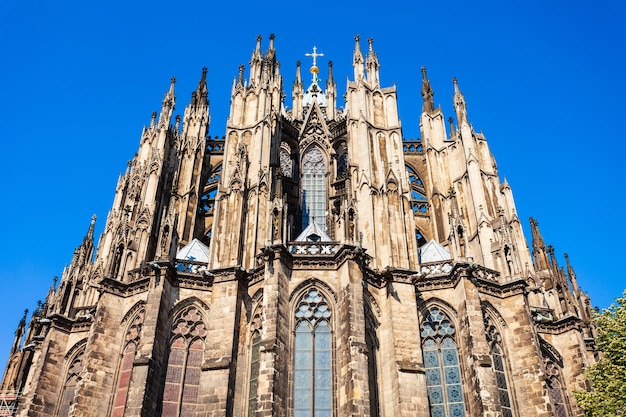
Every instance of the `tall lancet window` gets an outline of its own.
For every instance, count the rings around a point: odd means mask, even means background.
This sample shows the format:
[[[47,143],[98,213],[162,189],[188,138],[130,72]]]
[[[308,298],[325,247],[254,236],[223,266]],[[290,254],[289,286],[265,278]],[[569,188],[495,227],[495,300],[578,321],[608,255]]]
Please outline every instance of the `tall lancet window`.
[[[550,359],[544,359],[546,368],[547,380],[546,380],[548,388],[554,407],[554,413],[555,417],[570,417],[568,399],[562,379],[560,367]]]
[[[502,339],[500,334],[492,321],[491,317],[484,315],[484,320],[487,340],[490,346],[490,352],[493,364],[493,370],[495,374],[503,417],[513,417],[512,405],[508,387],[508,381],[504,358],[503,356]]]
[[[119,371],[117,385],[113,407],[112,417],[120,417],[124,415],[125,409],[127,404],[129,391],[131,383],[133,368],[133,364],[142,332],[145,315],[145,310],[142,309],[134,318],[125,336],[125,347],[123,351]]]
[[[195,415],[198,402],[201,369],[205,344],[204,342],[207,332],[202,316],[198,308],[194,306],[189,306],[182,311],[173,322],[171,343],[163,399],[162,417],[183,417]]]
[[[81,374],[83,370],[83,366],[84,348],[82,348],[78,353],[74,355],[67,372],[64,386],[59,400],[58,411],[58,417],[69,417],[72,406],[75,402],[76,390],[78,385],[82,378]]]
[[[255,330],[252,335],[251,342],[250,371],[248,402],[248,416],[253,417],[257,407],[258,381],[260,366],[259,358],[261,337],[259,331]]]
[[[326,300],[320,292],[315,289],[310,289],[302,297],[295,312],[296,325],[295,332],[294,373],[294,390],[293,399],[294,417],[332,417],[332,344],[330,322],[331,312]]]
[[[426,377],[427,392],[429,401],[431,417],[465,417],[465,409],[458,355],[458,351],[455,339],[455,329],[448,317],[438,307],[431,307],[424,318],[421,328],[422,346]]]
[[[323,154],[320,148],[314,146],[308,149],[305,153],[302,159],[302,196],[302,228],[304,229],[310,224],[314,222],[319,226],[321,230],[326,231],[326,180],[325,178],[326,168]]]

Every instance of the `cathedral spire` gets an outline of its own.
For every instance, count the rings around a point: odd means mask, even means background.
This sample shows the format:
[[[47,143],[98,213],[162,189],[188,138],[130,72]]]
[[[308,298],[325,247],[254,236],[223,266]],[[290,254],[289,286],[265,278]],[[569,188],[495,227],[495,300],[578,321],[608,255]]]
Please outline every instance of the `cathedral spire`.
[[[464,96],[461,92],[458,85],[458,81],[456,77],[454,77],[453,80],[454,89],[454,93],[453,100],[457,118],[458,123],[460,126],[463,122],[467,122],[467,116],[466,105],[465,101]]]
[[[202,94],[200,95],[203,97],[207,97],[208,95],[208,91],[206,81],[207,70],[208,71],[207,67],[203,67],[202,69],[202,73],[201,78],[198,84],[197,91]]]
[[[154,128],[156,120],[157,114],[156,110],[155,112],[154,110],[151,115],[151,120],[149,125],[149,129],[150,129]]]
[[[242,87],[243,86],[243,82],[244,72],[245,66],[242,64],[239,65],[239,69],[236,86],[238,87]]]
[[[327,115],[329,119],[334,119],[336,115],[336,84],[333,75],[333,62],[329,60],[328,65],[328,76],[326,84],[326,91],[327,111]]]
[[[354,74],[355,82],[363,78],[364,74],[364,69],[363,67],[364,61],[360,46],[360,36],[356,34],[355,39],[355,48],[353,54],[353,62]]]
[[[368,81],[372,87],[380,87],[379,70],[380,65],[378,61],[378,57],[373,48],[373,39],[368,37],[368,52],[366,62]]]
[[[575,295],[578,295],[579,291],[579,288],[576,275],[572,266],[570,263],[569,257],[570,256],[566,253],[565,252],[564,257],[566,261],[567,273],[573,289]]]
[[[170,86],[164,97],[161,110],[159,117],[159,127],[166,127],[169,125],[174,107],[176,97],[175,95],[174,88],[176,81],[176,77],[171,77],[171,81]]]
[[[327,86],[334,84],[335,84],[335,82],[333,76],[333,70],[332,72],[333,67],[333,63],[334,62],[330,61],[328,63],[328,73]]]
[[[275,72],[277,66],[276,57],[276,51],[274,45],[275,36],[272,32],[269,37],[269,47],[266,53],[265,58],[265,63],[268,67],[267,70],[270,76]]]
[[[93,240],[94,230],[97,216],[95,215],[97,214],[93,214],[92,217],[88,231],[85,237],[85,239]]]
[[[201,80],[200,78],[196,91],[192,92],[192,96],[191,101],[188,107],[191,109],[196,109],[200,107],[205,107],[208,102],[208,91],[206,82],[207,68],[203,66],[202,71]]]
[[[29,310],[25,309],[22,317],[18,324],[17,329],[16,327],[14,342],[11,350],[11,354],[16,353],[19,349],[20,342],[23,336],[25,330],[26,322],[26,318]]]
[[[559,273],[560,267],[556,258],[555,251],[554,247],[552,245],[548,245],[547,249],[549,256],[550,260],[550,264],[554,273],[557,274]]]
[[[293,106],[292,117],[295,119],[302,119],[303,105],[303,101],[304,89],[301,76],[301,62],[298,60],[296,64],[296,75],[295,80],[292,86],[292,100]]]
[[[423,98],[423,102],[422,111],[429,113],[434,111],[434,94],[426,72],[426,67],[423,66],[421,69],[422,75],[422,88],[421,93]]]
[[[531,217],[530,218],[531,231],[532,241],[532,250],[534,261],[535,269],[539,271],[544,270],[548,270],[550,266],[548,259],[547,251],[545,243],[539,229],[538,225],[538,221]]]
[[[296,80],[294,84],[302,86],[301,71],[301,62],[299,59],[296,64]]]
[[[92,215],[90,224],[87,232],[83,239],[81,245],[76,248],[74,252],[74,255],[69,268],[71,270],[79,270],[83,268],[91,262],[91,260],[94,244],[94,238],[93,238],[96,219],[96,214]]]
[[[252,54],[250,62],[250,83],[256,85],[260,80],[261,75],[262,65],[263,58],[261,50],[261,44],[262,38],[259,34],[256,39],[256,45],[255,49]]]

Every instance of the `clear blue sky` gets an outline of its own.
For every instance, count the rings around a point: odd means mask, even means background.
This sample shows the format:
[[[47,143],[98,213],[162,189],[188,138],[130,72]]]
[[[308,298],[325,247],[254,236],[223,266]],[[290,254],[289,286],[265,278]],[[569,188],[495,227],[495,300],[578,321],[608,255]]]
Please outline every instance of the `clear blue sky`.
[[[268,34],[274,33],[289,105],[296,60],[302,60],[304,70],[310,64],[304,55],[315,45],[326,55],[318,61],[325,80],[327,61],[332,59],[340,97],[345,91],[345,79],[352,76],[351,60],[355,34],[360,33],[364,50],[371,36],[381,64],[382,85],[397,84],[404,137],[419,137],[420,67],[426,65],[435,93],[435,101],[451,117],[452,77],[456,76],[467,101],[469,117],[475,129],[484,131],[503,177],[511,184],[525,231],[529,236],[528,216],[536,217],[547,244],[554,245],[561,265],[567,251],[583,289],[590,293],[593,305],[607,307],[626,287],[623,269],[615,266],[624,259],[622,245],[622,212],[625,139],[624,126],[626,11],[623,1],[488,1],[374,2],[310,1],[306,2],[128,1],[72,2],[62,1],[5,2],[0,20],[0,36],[2,47],[0,119],[4,178],[0,220],[3,237],[0,241],[2,300],[0,304],[0,366],[4,365],[16,326],[25,307],[32,311],[82,240],[94,212],[99,217],[95,233],[99,236],[112,201],[117,178],[137,149],[142,126],[149,123],[151,111],[158,110],[171,76],[177,76],[177,113],[182,113],[205,65],[207,69],[213,135],[224,135],[231,85],[241,63],[247,64],[258,34],[264,35],[263,48],[267,47]]]

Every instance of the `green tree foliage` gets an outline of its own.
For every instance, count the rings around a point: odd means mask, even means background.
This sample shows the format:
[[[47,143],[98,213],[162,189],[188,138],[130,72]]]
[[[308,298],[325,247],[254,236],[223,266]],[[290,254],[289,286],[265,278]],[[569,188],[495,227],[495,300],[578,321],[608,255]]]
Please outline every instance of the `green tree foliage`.
[[[598,334],[596,341],[598,350],[602,352],[600,360],[592,366],[586,369],[585,373],[591,384],[591,391],[574,392],[575,397],[579,405],[584,409],[586,417],[603,417],[626,416],[626,290],[622,297],[616,298],[616,303],[596,314],[594,319]]]

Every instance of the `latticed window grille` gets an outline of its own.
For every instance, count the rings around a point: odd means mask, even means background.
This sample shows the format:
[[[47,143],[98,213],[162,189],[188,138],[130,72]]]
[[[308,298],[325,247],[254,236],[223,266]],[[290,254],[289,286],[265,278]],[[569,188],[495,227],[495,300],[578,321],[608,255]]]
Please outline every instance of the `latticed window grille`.
[[[83,362],[84,350],[82,350],[76,354],[72,360],[67,373],[66,379],[60,399],[58,417],[66,417],[70,415],[71,408],[75,401],[76,387],[81,379],[81,375],[83,368]]]
[[[457,347],[455,340],[455,329],[446,314],[436,307],[431,307],[421,327],[422,347],[426,376],[426,381],[431,417],[465,417],[465,409]]]
[[[163,401],[162,416],[175,417],[191,417],[196,415],[202,362],[205,344],[204,342],[207,332],[202,316],[196,306],[189,306],[182,311],[174,321],[172,329],[172,338],[168,363]]]
[[[511,402],[507,373],[504,361],[501,336],[490,317],[485,314],[484,319],[487,340],[490,346],[490,350],[498,391],[503,417],[513,417],[513,408]]]
[[[326,231],[326,181],[325,177],[326,169],[324,158],[321,150],[316,147],[311,147],[304,155],[302,161],[302,225],[303,229],[314,221],[324,231]]]
[[[280,149],[280,166],[282,175],[288,178],[292,178],[293,174],[293,161],[289,152],[285,149]]]
[[[296,325],[295,332],[294,373],[294,388],[293,399],[294,417],[332,417],[332,344],[330,323],[331,311],[323,295],[317,289],[310,289],[303,296],[295,312]]]
[[[116,392],[113,407],[112,417],[120,417],[124,416],[132,375],[133,367],[133,363],[137,349],[138,343],[141,337],[145,315],[145,311],[141,310],[134,318],[126,334],[125,339],[126,345],[123,352],[120,365]]]
[[[549,359],[545,359],[546,373],[548,377],[547,382],[548,388],[554,407],[554,413],[555,417],[569,417],[570,415],[567,395],[564,389],[561,376],[560,367]]]
[[[368,365],[368,381],[369,389],[370,411],[370,417],[380,417],[380,406],[379,389],[383,388],[378,380],[378,362],[377,358],[379,354],[379,343],[376,331],[379,325],[368,303],[365,303],[366,330],[365,337],[367,349]]]
[[[261,338],[259,332],[255,331],[252,336],[251,345],[250,370],[249,390],[248,397],[248,416],[254,416],[257,406],[258,381],[259,373],[259,362],[260,344]]]

